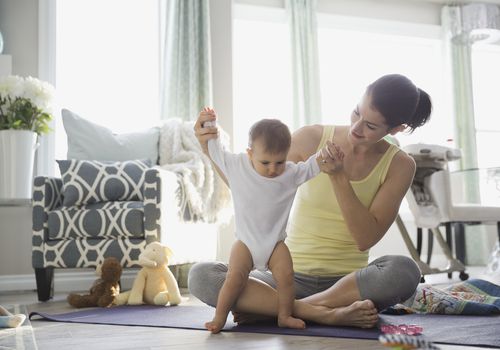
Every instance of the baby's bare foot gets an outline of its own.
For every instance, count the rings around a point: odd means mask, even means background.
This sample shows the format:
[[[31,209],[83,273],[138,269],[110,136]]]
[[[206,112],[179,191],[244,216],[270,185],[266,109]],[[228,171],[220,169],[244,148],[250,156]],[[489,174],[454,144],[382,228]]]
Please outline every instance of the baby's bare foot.
[[[205,323],[205,325],[206,329],[210,331],[211,333],[215,334],[220,332],[224,326],[226,322],[225,323],[225,319],[218,319],[216,316],[212,321],[208,322]]]
[[[357,301],[350,305],[345,307],[340,307],[332,310],[329,319],[327,322],[332,325],[353,326],[363,328],[373,328],[376,324],[378,320],[378,312],[371,300],[365,300],[361,301]]]
[[[287,316],[285,317],[279,317],[278,320],[278,326],[281,327],[285,328],[304,329],[305,327],[305,322],[302,320],[291,316]]]

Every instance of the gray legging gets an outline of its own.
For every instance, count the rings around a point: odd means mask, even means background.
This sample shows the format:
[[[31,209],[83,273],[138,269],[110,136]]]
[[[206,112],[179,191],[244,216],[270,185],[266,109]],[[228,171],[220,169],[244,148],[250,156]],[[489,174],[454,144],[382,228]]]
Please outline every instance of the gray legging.
[[[404,301],[413,295],[419,282],[421,274],[415,262],[408,257],[395,255],[381,257],[375,260],[366,267],[356,272],[357,283],[362,299],[371,299],[379,311],[387,307]],[[215,262],[202,262],[194,265],[189,272],[188,285],[190,293],[207,304],[215,307],[219,292],[224,282],[228,268],[225,263]],[[313,276],[295,272],[294,276],[296,297],[298,299],[326,290],[344,276],[329,277]],[[276,284],[271,273],[253,270],[250,276],[261,280],[276,289]]]

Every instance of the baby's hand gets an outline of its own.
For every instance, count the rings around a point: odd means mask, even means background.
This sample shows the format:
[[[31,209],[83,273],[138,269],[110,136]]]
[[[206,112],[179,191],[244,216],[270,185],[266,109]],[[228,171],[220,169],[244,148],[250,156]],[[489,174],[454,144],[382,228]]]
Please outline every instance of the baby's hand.
[[[215,118],[216,120],[216,115],[215,111],[211,108],[207,107],[204,107],[200,113],[199,116],[198,120],[201,121],[201,125],[203,128],[208,127],[215,127],[216,125]]]
[[[218,134],[218,129],[215,123],[217,117],[215,112],[212,108],[206,107],[200,111],[199,116],[194,125],[193,129],[198,140],[204,152],[208,154],[208,150],[207,145],[208,140],[217,138]],[[211,127],[209,123],[213,123]]]
[[[343,164],[344,154],[340,147],[328,140],[327,143],[319,152],[318,158],[320,161],[319,163],[321,171],[330,174],[332,174],[343,169]]]

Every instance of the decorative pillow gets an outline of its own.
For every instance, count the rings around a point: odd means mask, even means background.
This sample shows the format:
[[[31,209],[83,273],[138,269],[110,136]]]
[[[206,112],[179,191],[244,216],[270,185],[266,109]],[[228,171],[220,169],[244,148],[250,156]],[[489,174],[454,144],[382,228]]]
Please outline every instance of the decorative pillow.
[[[139,159],[150,159],[152,164],[156,164],[158,159],[158,150],[160,127],[154,127],[141,132],[118,134],[113,133],[110,129],[93,123],[64,108],[62,111],[62,118],[68,141],[68,148],[67,159],[91,160],[106,161],[121,161]]]
[[[151,160],[137,160],[121,162],[108,162],[77,160],[57,160],[62,177],[63,185],[63,206],[70,206],[111,201],[130,201],[143,200],[142,189],[144,182],[144,178],[145,170],[151,167]]]

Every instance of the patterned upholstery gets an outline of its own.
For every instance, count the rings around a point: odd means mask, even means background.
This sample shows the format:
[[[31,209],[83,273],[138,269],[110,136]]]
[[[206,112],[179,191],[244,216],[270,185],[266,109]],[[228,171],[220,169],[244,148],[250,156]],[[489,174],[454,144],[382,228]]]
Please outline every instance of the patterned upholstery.
[[[53,284],[53,268],[80,268],[95,267],[110,255],[120,260],[123,267],[138,267],[138,257],[147,243],[154,241],[162,241],[162,222],[165,223],[166,211],[174,211],[179,199],[177,181],[176,174],[157,168],[149,168],[145,173],[142,197],[143,201],[107,202],[68,207],[63,207],[63,183],[61,179],[46,177],[38,177],[34,178],[33,199],[33,217],[32,264],[35,269],[39,300],[47,300],[52,296]]]
[[[57,210],[51,211],[48,216],[48,222],[49,238],[55,240],[59,239],[94,238],[139,238],[144,239],[144,207],[143,202],[131,201],[129,202],[112,202],[87,205],[79,207],[62,208]]]
[[[79,160],[71,159],[73,160],[57,160],[62,176],[64,191],[64,195],[63,206],[69,206],[121,200],[122,201],[143,200],[142,192],[145,170],[151,167],[151,162],[148,160],[134,160],[119,162],[110,162]]]

